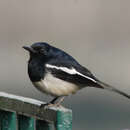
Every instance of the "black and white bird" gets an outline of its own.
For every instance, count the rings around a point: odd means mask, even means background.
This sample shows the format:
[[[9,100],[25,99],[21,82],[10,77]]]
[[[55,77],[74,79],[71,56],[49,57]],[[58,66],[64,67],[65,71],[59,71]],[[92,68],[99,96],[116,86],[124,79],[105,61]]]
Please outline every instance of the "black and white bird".
[[[42,92],[48,94],[55,97],[54,98],[54,99],[47,104],[50,105],[59,105],[63,101],[64,97],[75,93],[79,90],[86,87],[94,87],[104,89],[118,93],[130,99],[130,95],[127,94],[103,82],[98,80],[88,69],[81,65],[71,56],[65,52],[64,51],[52,46],[47,43],[43,42],[37,42],[39,43],[35,43],[30,46],[22,46],[25,50],[29,51],[30,55],[30,58],[28,62],[28,71],[29,77],[35,87]],[[58,98],[59,99],[58,102],[56,102]]]

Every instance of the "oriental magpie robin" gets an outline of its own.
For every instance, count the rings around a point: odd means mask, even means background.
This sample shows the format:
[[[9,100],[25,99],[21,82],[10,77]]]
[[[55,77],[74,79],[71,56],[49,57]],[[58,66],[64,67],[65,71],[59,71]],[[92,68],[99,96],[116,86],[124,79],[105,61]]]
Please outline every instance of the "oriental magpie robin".
[[[128,98],[130,98],[130,96],[123,92],[107,84],[100,81],[86,68],[81,65],[71,56],[65,52],[64,51],[52,46],[47,43],[43,42],[37,42],[39,43],[35,43],[28,47],[29,46],[22,46],[25,50],[29,51],[30,55],[30,58],[28,62],[28,71],[29,77],[35,87],[42,92],[50,95],[54,96],[54,98],[50,103],[49,101],[48,105],[59,105],[63,101],[64,97],[75,93],[79,90],[86,87],[94,87],[104,89],[118,93]],[[61,99],[57,102],[55,101],[59,98]]]

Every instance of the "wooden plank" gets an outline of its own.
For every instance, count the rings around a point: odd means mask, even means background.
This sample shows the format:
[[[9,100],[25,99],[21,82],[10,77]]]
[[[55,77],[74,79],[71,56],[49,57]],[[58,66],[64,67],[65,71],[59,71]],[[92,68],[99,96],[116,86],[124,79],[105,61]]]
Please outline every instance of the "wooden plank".
[[[55,108],[51,107],[50,109],[44,110],[42,107],[42,110],[39,106],[44,103],[40,101],[34,99],[22,97],[21,96],[17,96],[5,93],[0,92],[0,109],[2,110],[16,112],[19,114],[21,114],[27,116],[35,117],[37,119],[46,120],[44,121],[52,122],[56,120],[56,112],[57,110]]]
[[[57,111],[57,117],[56,115],[57,118],[55,124],[55,126],[56,130],[72,130],[72,111],[70,110],[65,111],[67,110],[65,109],[66,110],[62,109],[62,111],[60,110]]]
[[[10,112],[0,111],[0,130],[17,130],[17,120],[16,113],[12,112]]]
[[[36,130],[35,125],[35,119],[30,117],[27,117],[22,115],[18,115],[18,130]]]
[[[66,127],[71,128],[72,118],[72,111],[63,107],[48,107],[50,108],[45,110],[45,109],[38,107],[42,104],[44,104],[43,102],[33,99],[29,98],[21,97],[23,96],[18,96],[2,92],[0,92],[0,110],[15,112],[19,115],[22,114],[24,116],[32,117],[36,119],[37,120],[43,120],[49,123],[54,123],[56,124],[56,128],[59,130],[59,129],[61,126],[61,124],[63,128],[65,128],[65,126],[63,126],[63,124],[68,125],[70,126],[66,126]],[[62,129],[65,130],[67,130],[66,129]],[[71,129],[67,129],[69,130]]]

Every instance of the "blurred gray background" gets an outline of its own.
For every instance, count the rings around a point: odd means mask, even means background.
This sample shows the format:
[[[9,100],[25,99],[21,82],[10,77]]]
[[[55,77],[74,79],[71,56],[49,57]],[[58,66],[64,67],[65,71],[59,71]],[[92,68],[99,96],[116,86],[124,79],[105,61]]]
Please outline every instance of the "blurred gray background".
[[[0,0],[0,72],[0,91],[7,92],[23,96],[39,99],[43,101],[48,101],[52,98],[41,93],[34,88],[29,80],[27,73],[27,62],[29,57],[27,52],[22,49],[22,45],[30,45],[34,42],[39,41],[45,41],[53,45],[66,51],[76,58],[80,63],[90,69],[99,79],[112,85],[129,94],[130,94],[130,0]],[[130,100],[127,99],[117,94],[94,88],[85,88],[75,95],[67,97],[64,104],[67,107],[73,109],[73,130],[121,130],[130,129]]]

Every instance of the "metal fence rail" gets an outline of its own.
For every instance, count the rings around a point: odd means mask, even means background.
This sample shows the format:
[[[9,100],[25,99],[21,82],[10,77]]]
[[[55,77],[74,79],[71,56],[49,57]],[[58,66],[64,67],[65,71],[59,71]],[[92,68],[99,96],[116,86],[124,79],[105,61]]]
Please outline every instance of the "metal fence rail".
[[[43,102],[33,99],[23,97],[9,94],[2,92],[0,92],[0,130],[72,130],[72,111],[68,109],[61,107],[57,107],[59,108],[52,107],[46,110],[42,109],[39,107]]]

